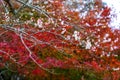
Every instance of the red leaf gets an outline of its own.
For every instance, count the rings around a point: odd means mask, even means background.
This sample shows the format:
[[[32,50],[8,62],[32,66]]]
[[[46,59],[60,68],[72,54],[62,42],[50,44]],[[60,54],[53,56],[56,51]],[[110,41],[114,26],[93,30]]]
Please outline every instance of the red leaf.
[[[32,74],[42,76],[44,77],[46,75],[44,70],[37,68],[33,70],[32,73]]]
[[[105,8],[102,13],[101,16],[105,16],[103,17],[108,16],[109,16],[110,12],[110,8],[106,7]]]

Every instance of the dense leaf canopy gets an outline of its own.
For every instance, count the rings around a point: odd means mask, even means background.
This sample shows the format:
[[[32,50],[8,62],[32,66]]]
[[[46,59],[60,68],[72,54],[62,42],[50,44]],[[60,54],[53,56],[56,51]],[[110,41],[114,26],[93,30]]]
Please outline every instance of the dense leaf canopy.
[[[1,10],[0,17],[0,80],[19,80],[16,78],[20,78],[20,80],[59,80],[120,80],[120,29],[112,29],[109,25],[112,19],[110,15],[111,8],[103,4],[102,0],[28,0],[29,2],[22,0],[10,0],[10,4],[13,6],[8,5],[8,3],[4,0],[0,0],[0,12]],[[14,11],[11,12],[11,7]]]

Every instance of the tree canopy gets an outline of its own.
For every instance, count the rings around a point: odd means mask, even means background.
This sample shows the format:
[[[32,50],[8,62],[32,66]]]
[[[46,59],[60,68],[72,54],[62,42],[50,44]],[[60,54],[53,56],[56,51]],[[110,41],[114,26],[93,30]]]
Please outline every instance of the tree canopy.
[[[0,0],[0,12],[1,10],[0,17],[0,80],[17,80],[18,77],[21,80],[27,80],[25,79],[34,80],[119,80],[120,78],[120,29],[113,29],[108,25],[112,19],[110,15],[111,9],[110,7],[103,4],[102,0],[28,0],[28,2],[24,0],[9,0],[12,5],[12,9],[14,9],[14,13],[10,11],[11,9],[9,5],[4,0]]]

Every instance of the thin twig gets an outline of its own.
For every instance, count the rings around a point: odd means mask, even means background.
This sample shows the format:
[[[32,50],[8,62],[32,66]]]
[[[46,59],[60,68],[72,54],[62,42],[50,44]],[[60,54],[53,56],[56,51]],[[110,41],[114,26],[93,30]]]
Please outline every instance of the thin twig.
[[[59,73],[55,73],[46,68],[42,67],[42,65],[37,62],[33,57],[32,55],[34,54],[32,52],[25,43],[22,36],[22,32],[20,35],[20,37],[21,41],[28,52],[29,52],[29,56],[32,60],[34,62],[42,69],[52,74],[57,74]]]

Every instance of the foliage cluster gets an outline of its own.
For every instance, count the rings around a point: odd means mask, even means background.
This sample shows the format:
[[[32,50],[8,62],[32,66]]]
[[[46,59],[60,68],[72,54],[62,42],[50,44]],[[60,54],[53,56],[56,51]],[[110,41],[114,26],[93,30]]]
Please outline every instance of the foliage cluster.
[[[1,11],[0,16],[1,21],[0,22],[0,80],[17,80],[18,77],[21,80],[120,80],[120,30],[114,30],[109,27],[109,24],[111,20],[110,13],[110,8],[102,5],[102,2],[99,0],[94,0],[94,4],[91,9],[87,4],[88,9],[86,14],[86,12],[71,10],[70,5],[66,4],[68,0],[35,0],[30,4],[26,4],[21,0],[15,0],[19,2],[17,6],[25,4],[22,10],[20,6],[20,8],[16,9],[16,14],[8,13],[5,12],[4,8],[0,8]],[[83,5],[82,1],[78,3]]]

